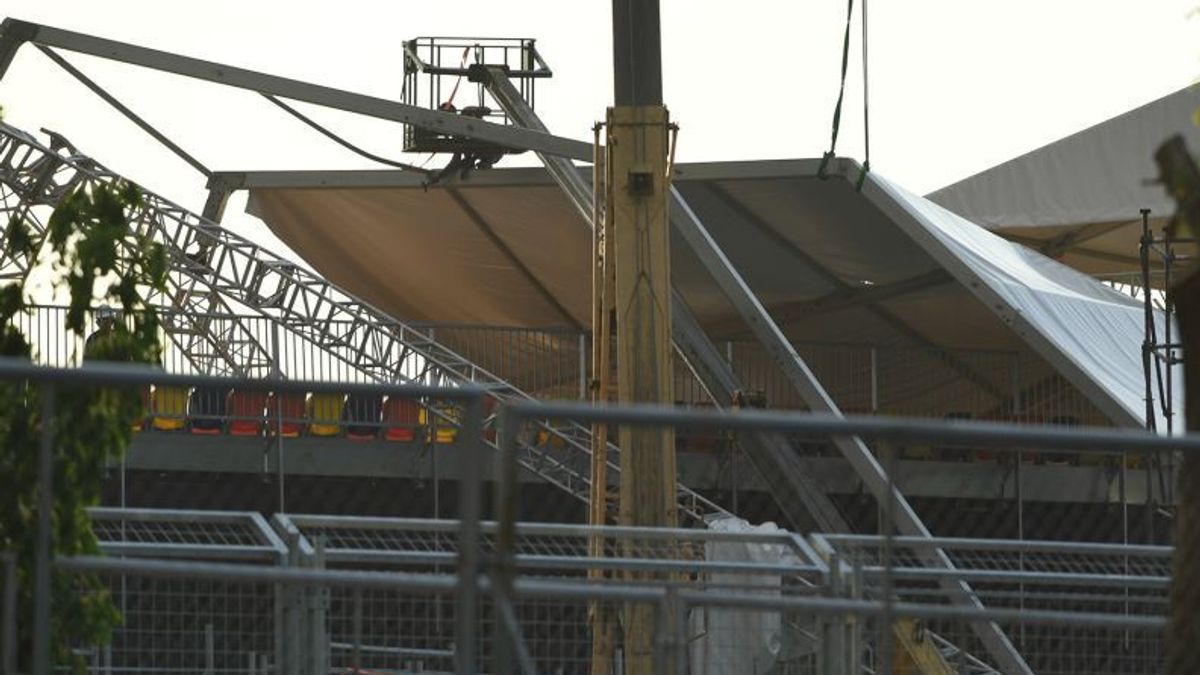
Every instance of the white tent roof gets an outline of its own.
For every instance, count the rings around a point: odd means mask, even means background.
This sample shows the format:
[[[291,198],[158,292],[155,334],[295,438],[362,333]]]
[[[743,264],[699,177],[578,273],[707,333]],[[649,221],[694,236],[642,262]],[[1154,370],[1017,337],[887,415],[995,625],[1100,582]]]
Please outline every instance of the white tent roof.
[[[841,160],[829,180],[818,179],[816,160],[681,165],[676,171],[676,185],[789,338],[796,341],[998,350],[1037,354],[1041,371],[1021,374],[1029,382],[1058,373],[1084,394],[1113,424],[1143,424],[1141,353],[1143,306],[1075,271],[981,229],[962,218],[873,174],[860,194],[853,189],[858,165]],[[286,243],[332,281],[398,318],[422,321],[536,327],[573,325],[586,328],[590,311],[590,230],[541,169],[494,169],[424,190],[417,175],[393,172],[257,175],[248,209],[262,218]],[[712,337],[722,340],[747,333],[742,321],[682,241],[675,240],[672,251],[673,282]],[[1011,392],[1011,381],[988,381],[994,374],[974,372],[967,377],[984,391]],[[932,360],[921,367],[947,367]]]
[[[1154,228],[1159,230],[1174,211],[1174,205],[1160,185],[1147,184],[1159,175],[1152,156],[1157,147],[1171,135],[1182,134],[1193,149],[1200,149],[1200,129],[1192,121],[1200,105],[1200,88],[1188,87],[931,193],[928,198],[962,216],[1012,240],[1036,247],[1076,268],[1094,274],[1139,270],[1138,241],[1142,231],[1140,209],[1150,209]]]

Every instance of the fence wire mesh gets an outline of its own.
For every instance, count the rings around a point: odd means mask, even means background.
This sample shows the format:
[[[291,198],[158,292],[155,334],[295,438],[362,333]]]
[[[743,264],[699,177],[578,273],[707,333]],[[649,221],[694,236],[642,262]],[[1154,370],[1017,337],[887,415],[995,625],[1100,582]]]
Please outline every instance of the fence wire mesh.
[[[916,514],[940,536],[964,518],[989,537],[980,539],[899,537],[887,523],[899,507],[880,500],[879,484],[838,492],[836,479],[824,485],[856,534],[799,535],[744,525],[725,533],[715,520],[708,529],[648,530],[520,523],[511,548],[501,547],[500,526],[484,522],[474,543],[487,579],[510,552],[517,577],[509,604],[493,593],[499,581],[486,582],[471,613],[463,614],[461,577],[451,576],[464,560],[462,522],[278,514],[270,528],[255,514],[98,510],[93,514],[103,550],[132,557],[197,561],[192,574],[146,574],[135,566],[102,574],[124,617],[110,645],[82,645],[102,672],[336,672],[356,668],[389,672],[445,672],[458,669],[472,651],[483,665],[509,655],[532,662],[535,672],[585,672],[596,662],[597,615],[603,615],[624,660],[643,658],[664,670],[685,662],[689,673],[753,672],[768,661],[773,672],[960,672],[1012,672],[979,625],[1001,633],[1034,672],[1150,673],[1160,670],[1170,547],[1131,544],[1140,533],[1136,509],[1154,506],[1147,491],[1136,504],[1128,490],[1140,470],[1123,461],[1088,464],[1089,451],[1056,450],[1014,426],[988,433],[1011,436],[1020,453],[1060,453],[1078,460],[1039,463],[920,461],[921,471],[905,476],[896,444],[874,443],[872,453],[885,472],[886,485],[904,488],[934,479],[950,490],[964,467],[985,467],[990,481],[1014,481],[989,498],[939,497],[913,502]],[[1157,452],[1168,443],[1091,431],[1061,435],[1078,447],[1102,441],[1109,458],[1117,446]],[[1101,476],[1106,489],[1082,505],[1049,498],[1055,481]],[[400,579],[415,573],[453,580],[449,585],[374,588],[368,592],[350,581],[369,573]],[[228,560],[248,561],[265,570],[323,572],[334,576],[309,579],[253,577],[218,566]],[[822,442],[794,416],[742,416],[741,420],[771,420],[798,446]],[[1071,515],[1069,536],[1042,542],[1030,536],[1029,522],[1053,518],[1056,513]],[[727,420],[683,419],[733,442],[753,430],[731,415]],[[1047,487],[1041,500],[1027,494],[1039,473]],[[553,412],[562,419],[588,415],[581,406]],[[983,452],[959,439],[938,446]],[[669,420],[675,411],[628,411]],[[464,622],[476,628],[470,642],[459,641]],[[653,595],[654,600],[629,600],[629,588]],[[941,433],[956,425],[929,425]]]

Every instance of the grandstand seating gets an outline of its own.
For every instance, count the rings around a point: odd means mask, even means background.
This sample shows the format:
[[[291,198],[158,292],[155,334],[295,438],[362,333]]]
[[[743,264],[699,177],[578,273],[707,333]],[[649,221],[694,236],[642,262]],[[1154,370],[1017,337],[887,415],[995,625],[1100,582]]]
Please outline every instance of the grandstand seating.
[[[134,431],[150,430],[172,432],[185,430],[198,435],[260,436],[281,429],[283,437],[343,438],[365,442],[380,440],[402,443],[425,442],[448,444],[456,442],[464,409],[454,401],[437,399],[425,403],[421,399],[359,394],[289,392],[279,395],[259,390],[229,390],[158,385],[140,392],[148,417],[132,424]],[[932,460],[981,463],[1012,462],[1014,457],[985,448],[939,447],[917,444],[900,448],[900,457],[909,460]],[[1039,453],[1031,451],[1022,454],[1022,463],[1035,464],[1106,467],[1115,471],[1122,463],[1116,456],[1081,456],[1070,453]],[[719,433],[681,429],[676,434],[676,451],[713,454],[727,447]],[[826,443],[808,438],[794,438],[797,449],[806,455],[821,456],[832,454]],[[534,442],[544,448],[562,447],[562,439],[542,429]],[[499,402],[493,397],[484,398],[485,420],[494,416]],[[1080,422],[1072,416],[1057,416],[1047,423],[1074,427]],[[1130,454],[1124,461],[1127,468],[1142,468],[1142,457]],[[485,439],[496,441],[496,425],[492,419],[484,431]],[[969,412],[950,412],[943,419],[972,419]],[[988,420],[1007,423],[1013,420],[1001,417]],[[695,408],[708,409],[712,405],[692,404]]]

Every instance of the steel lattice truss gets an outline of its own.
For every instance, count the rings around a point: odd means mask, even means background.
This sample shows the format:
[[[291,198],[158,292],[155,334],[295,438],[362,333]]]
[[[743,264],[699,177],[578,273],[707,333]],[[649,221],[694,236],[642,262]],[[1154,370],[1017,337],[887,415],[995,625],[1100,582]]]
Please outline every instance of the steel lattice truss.
[[[157,195],[143,191],[143,205],[133,214],[131,235],[147,237],[166,246],[170,269],[167,294],[146,300],[163,313],[163,325],[168,335],[199,373],[256,378],[271,377],[278,361],[235,315],[234,306],[267,317],[289,334],[302,338],[375,382],[423,381],[429,384],[471,384],[483,387],[499,402],[532,399],[528,394],[434,340],[424,331],[407,325],[345,293],[321,277]],[[125,179],[82,155],[60,136],[48,147],[18,129],[0,123],[0,207],[6,219],[22,216],[37,235],[44,232],[44,217],[62,199],[76,188],[116,183]],[[557,449],[520,442],[518,460],[527,469],[586,503],[590,489],[590,430],[578,424],[544,421],[539,426],[559,441]],[[697,519],[725,510],[680,484],[677,491],[681,514]],[[0,279],[18,279],[28,272],[34,261],[5,255],[0,258]],[[609,472],[619,477],[618,449],[609,446]],[[224,321],[209,320],[219,314]]]

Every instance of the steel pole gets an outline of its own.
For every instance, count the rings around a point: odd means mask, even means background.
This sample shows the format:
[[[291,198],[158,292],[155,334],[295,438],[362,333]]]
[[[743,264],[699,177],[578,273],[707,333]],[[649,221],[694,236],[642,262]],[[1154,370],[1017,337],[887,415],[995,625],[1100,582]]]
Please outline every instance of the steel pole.
[[[658,0],[612,0],[614,86],[614,105],[619,106],[653,106],[662,104],[662,72],[659,4]]]

